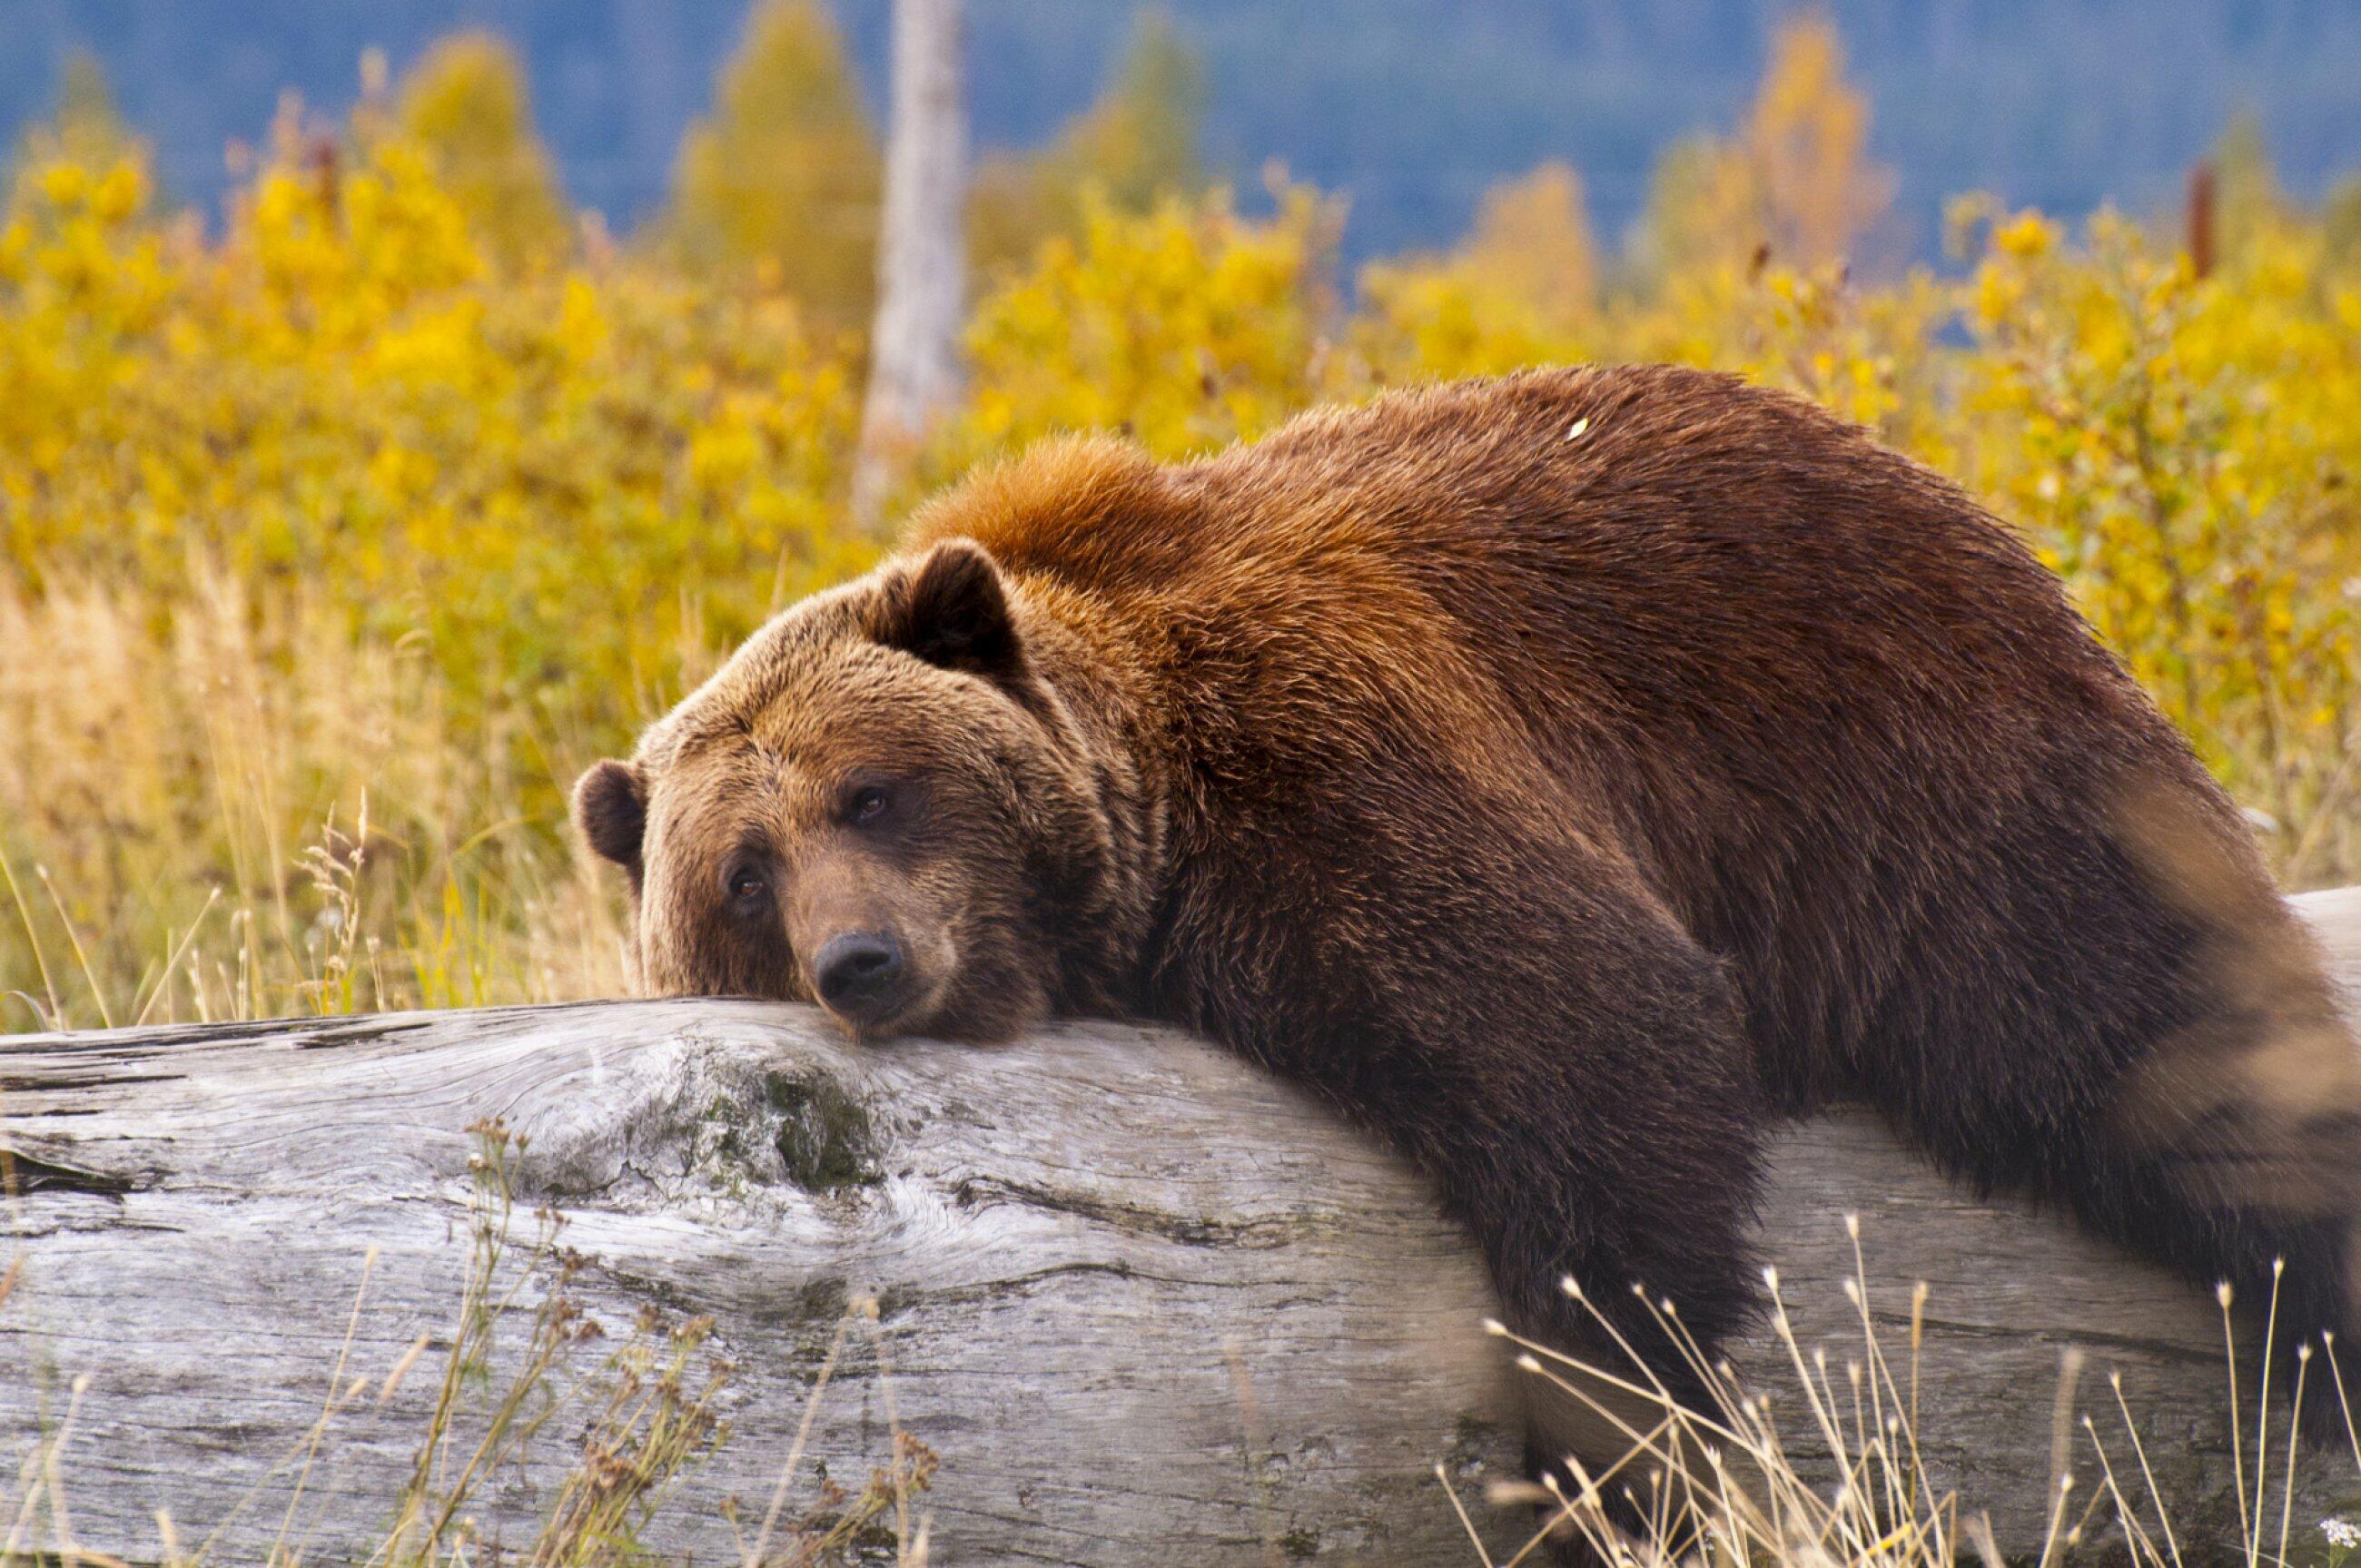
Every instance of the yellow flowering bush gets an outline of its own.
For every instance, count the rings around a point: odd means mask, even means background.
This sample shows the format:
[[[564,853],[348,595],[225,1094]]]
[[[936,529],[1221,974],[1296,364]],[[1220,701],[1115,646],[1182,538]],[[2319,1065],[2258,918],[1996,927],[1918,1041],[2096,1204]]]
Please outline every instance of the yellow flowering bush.
[[[1992,229],[1987,253],[1962,291],[1974,349],[1958,356],[1960,390],[1954,450],[1959,476],[2026,529],[2092,620],[2244,802],[2271,818],[2271,836],[2293,876],[2359,870],[2352,762],[2361,738],[2356,635],[2361,630],[2361,510],[2351,487],[2361,467],[2361,289],[2326,275],[2320,235],[2280,225],[2259,236],[2231,268],[2205,279],[2125,220],[2103,216],[2080,250],[2046,217],[1969,207],[1960,215]]]
[[[1466,376],[1494,375],[1537,364],[1580,362],[1595,358],[1596,337],[1554,325],[1531,299],[1466,267],[1379,264],[1367,268],[1362,279],[1363,309],[1355,319],[1350,340],[1361,373],[1377,385],[1408,384]]]
[[[1300,187],[1281,189],[1278,214],[1265,222],[1245,219],[1220,192],[1196,202],[1166,200],[1142,217],[1123,214],[1094,192],[1085,192],[1081,236],[1044,241],[1033,267],[987,295],[978,306],[967,337],[972,386],[955,448],[961,455],[1018,444],[1057,431],[1122,429],[1160,457],[1178,457],[1257,435],[1313,400],[1321,367],[1322,281],[1333,218],[1315,194]]]
[[[219,239],[141,224],[145,178],[137,167],[26,169],[0,234],[0,549],[26,636],[73,603],[82,634],[140,642],[118,662],[135,697],[82,770],[101,809],[53,821],[75,737],[58,735],[38,771],[18,752],[1,806],[0,848],[22,872],[52,861],[60,908],[33,894],[17,938],[0,938],[0,986],[45,996],[26,930],[64,951],[81,930],[93,992],[133,995],[214,888],[276,908],[297,852],[337,817],[350,829],[370,789],[382,874],[443,925],[442,876],[476,897],[522,857],[556,865],[565,776],[575,762],[613,747],[776,607],[865,565],[875,547],[830,522],[856,411],[855,367],[840,345],[814,341],[784,295],[719,289],[612,259],[503,282],[484,263],[456,205],[401,142],[302,147],[291,137],[236,199]],[[224,779],[225,732],[207,713],[207,681],[290,692],[396,653],[414,674],[354,680],[352,700],[378,702],[387,746],[354,745],[313,716],[282,712],[294,745]],[[74,672],[44,664],[16,671],[15,736],[86,707]],[[422,746],[456,752],[468,782],[418,796],[397,786]],[[252,1005],[284,1008],[307,961],[291,913],[272,994]],[[108,773],[104,752],[134,731],[171,765]],[[87,850],[99,831],[114,841],[173,845],[165,860]],[[412,975],[393,976],[393,998],[431,994]]]
[[[579,673],[605,681],[666,680],[678,674],[638,649],[578,634],[594,613],[667,646],[680,630],[684,590],[724,619],[714,636],[740,635],[768,609],[865,558],[823,521],[854,413],[848,362],[809,340],[785,298],[693,290],[675,280],[618,268],[507,287],[492,284],[456,211],[404,148],[381,143],[348,171],[272,166],[234,206],[227,233],[211,247],[137,230],[102,199],[122,170],[94,182],[36,175],[0,249],[1,362],[9,558],[37,585],[61,570],[170,585],[200,555],[246,580],[302,582],[345,602],[368,630],[430,636],[477,696],[518,696]]]

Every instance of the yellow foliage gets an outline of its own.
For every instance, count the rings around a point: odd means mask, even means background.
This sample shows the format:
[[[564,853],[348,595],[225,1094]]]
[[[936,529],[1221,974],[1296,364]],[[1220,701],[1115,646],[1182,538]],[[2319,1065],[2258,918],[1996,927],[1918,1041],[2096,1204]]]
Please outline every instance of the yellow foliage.
[[[77,50],[65,62],[56,109],[50,121],[29,127],[22,139],[19,161],[25,165],[51,168],[69,166],[84,171],[108,170],[124,163],[137,164],[144,175],[149,162],[148,150],[121,118],[102,67],[93,56]]]
[[[1126,215],[1095,192],[1085,192],[1082,233],[1047,240],[1031,270],[988,295],[978,304],[968,337],[972,389],[956,439],[962,456],[1060,431],[1124,429],[1159,456],[1179,456],[1259,434],[1313,399],[1318,375],[1321,286],[1334,216],[1310,190],[1280,190],[1277,215],[1262,222],[1240,217],[1224,194],[1192,203],[1170,199],[1145,215]]]
[[[2283,224],[2256,229],[2224,269],[2204,280],[2125,220],[2103,215],[2079,251],[2045,218],[1969,206],[1962,220],[1988,219],[1993,240],[1964,291],[1974,351],[1960,355],[1955,470],[2029,532],[2048,560],[2066,576],[2086,612],[2245,802],[2272,819],[2271,838],[2296,878],[2361,867],[2352,761],[2360,751],[2361,505],[2351,488],[2361,452],[2361,287],[2326,280],[2322,236]]]
[[[1661,280],[1700,268],[1758,265],[1757,257],[1811,271],[1850,261],[1890,208],[1893,176],[1867,157],[1867,100],[1844,80],[1841,41],[1827,17],[1807,14],[1784,23],[1774,37],[1770,62],[1741,129],[1732,137],[1697,137],[1675,145],[1659,166],[1642,233],[1642,265]]]
[[[873,293],[874,249],[880,215],[881,154],[833,20],[820,0],[765,0],[751,15],[744,41],[723,72],[713,115],[690,129],[681,147],[672,208],[662,227],[675,259],[700,270],[749,270],[768,285],[784,287],[817,317],[837,326],[866,326]]]
[[[424,152],[444,188],[466,217],[471,234],[505,265],[511,268],[564,257],[572,227],[550,161],[533,128],[522,68],[509,46],[494,35],[478,31],[456,34],[438,42],[414,70],[401,94],[398,123],[405,137]]]
[[[1549,161],[1522,178],[1488,192],[1479,205],[1474,228],[1455,257],[1460,267],[1477,276],[1491,280],[1529,304],[1551,328],[1566,329],[1585,322],[1594,313],[1598,267],[1580,178],[1569,164]]]
[[[1455,265],[1378,264],[1365,269],[1360,280],[1364,307],[1352,323],[1350,339],[1363,372],[1375,385],[1393,385],[1464,376],[1501,374],[1529,365],[1574,362],[1594,357],[1590,340],[1551,327],[1539,309],[1521,293]]]
[[[340,138],[298,136],[291,118],[215,235],[157,218],[141,154],[83,159],[52,138],[20,161],[0,232],[0,990],[21,1022],[539,999],[612,988],[620,923],[611,885],[573,865],[564,834],[564,787],[775,609],[872,561],[841,506],[857,419],[858,345],[808,325],[850,239],[813,268],[701,269],[671,252],[620,261],[556,233],[515,258],[455,166],[390,122]],[[2326,225],[2276,208],[2205,279],[2134,225],[2105,217],[2081,234],[2038,214],[1963,208],[1971,270],[1865,285],[1835,258],[1697,247],[1630,292],[1596,283],[1572,172],[1549,170],[1499,193],[1457,250],[1367,269],[1349,306],[1329,287],[1337,211],[1307,189],[1281,188],[1270,216],[1245,216],[1225,195],[1167,194],[1142,209],[1088,185],[1071,194],[1076,218],[991,286],[970,319],[971,389],[925,465],[932,477],[1055,430],[1125,429],[1163,457],[1257,437],[1304,405],[1400,382],[1568,360],[1669,359],[1728,369],[1817,399],[1953,475],[2020,528],[2266,830],[2281,869],[2299,883],[2361,877],[2361,708],[2355,641],[2361,613],[2361,289]],[[1799,233],[1855,232],[1861,211],[1789,193]],[[1858,145],[1839,115],[1812,159]],[[1832,82],[1828,56],[1796,80]]]
[[[775,607],[867,564],[873,547],[829,524],[857,406],[843,353],[814,341],[784,295],[700,288],[650,269],[551,269],[505,282],[486,267],[460,208],[414,147],[387,137],[354,167],[325,171],[285,148],[240,195],[217,243],[141,227],[121,186],[137,169],[27,168],[0,237],[0,570],[19,604],[11,663],[23,729],[92,710],[91,671],[18,651],[55,646],[42,616],[71,601],[90,637],[121,641],[130,711],[88,728],[166,749],[170,766],[113,769],[98,752],[74,817],[113,843],[170,847],[163,859],[80,845],[59,810],[70,767],[24,763],[0,782],[0,853],[71,869],[104,989],[126,996],[214,890],[273,905],[296,851],[335,818],[350,826],[368,786],[376,831],[399,839],[417,877],[465,842],[479,879],[518,856],[554,865],[566,771],[623,739]],[[252,685],[269,707],[301,762],[257,767],[221,762],[203,693],[214,679]],[[291,919],[255,1006],[289,1006],[306,960]],[[384,746],[353,746],[317,717],[342,692],[356,727],[384,726]],[[468,778],[469,787],[413,792],[386,757]],[[35,984],[22,948],[0,937],[0,988]],[[223,655],[185,653],[195,616]],[[391,999],[453,994],[402,981]]]
[[[1843,261],[1884,214],[1891,200],[1894,180],[1866,157],[1869,107],[1864,97],[1843,80],[1843,48],[1833,25],[1825,16],[1806,16],[1783,26],[1774,41],[1772,59],[1750,115],[1742,144],[1755,181],[1766,240],[1774,258],[1811,267]]]
[[[1384,383],[1444,375],[1497,374],[1525,365],[1582,359],[1598,315],[1598,269],[1578,176],[1568,165],[1551,162],[1487,194],[1466,242],[1444,259],[1372,265],[1360,280],[1367,308],[1353,335],[1369,374]]]

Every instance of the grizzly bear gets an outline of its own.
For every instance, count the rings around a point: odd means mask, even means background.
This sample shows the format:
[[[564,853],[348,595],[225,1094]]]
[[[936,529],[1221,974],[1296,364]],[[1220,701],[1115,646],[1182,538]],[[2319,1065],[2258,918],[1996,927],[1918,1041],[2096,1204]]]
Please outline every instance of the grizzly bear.
[[[817,1001],[856,1036],[1008,1037],[1051,1014],[1148,1014],[1197,1031],[1323,1092],[1420,1163],[1484,1246],[1510,1315],[1541,1335],[1584,1338],[1571,1276],[1685,1398],[1697,1389],[1625,1286],[1671,1299],[1709,1350],[1754,1303],[1749,1238],[1766,1123],[1838,1097],[1869,1100],[1951,1172],[2049,1201],[2197,1279],[2262,1288],[2284,1257],[2280,1333],[2352,1327],[2356,1061],[2319,959],[2275,891],[2241,815],[2020,540],[1952,485],[1804,400],[1699,371],[1638,367],[1543,371],[1414,391],[1301,417],[1260,443],[1170,467],[1108,438],[1056,442],[981,472],[920,511],[909,553],[781,615],[576,797],[588,842],[630,872],[645,988]]]

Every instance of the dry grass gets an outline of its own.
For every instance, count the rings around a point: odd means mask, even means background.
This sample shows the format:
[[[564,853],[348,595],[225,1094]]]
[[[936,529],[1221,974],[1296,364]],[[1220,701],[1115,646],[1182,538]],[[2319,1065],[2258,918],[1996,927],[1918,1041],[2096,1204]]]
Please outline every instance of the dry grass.
[[[622,991],[620,914],[615,893],[566,852],[556,780],[596,754],[564,715],[544,710],[462,725],[451,718],[445,677],[423,647],[368,641],[294,592],[265,604],[236,579],[208,575],[194,598],[168,606],[139,592],[56,583],[38,597],[0,583],[0,816],[1,917],[32,961],[0,1003],[14,1027],[56,1028],[570,999]]]
[[[1976,1500],[1936,1490],[1920,1456],[1920,1362],[1928,1288],[1914,1287],[1906,1356],[1897,1357],[1873,1327],[1857,1219],[1847,1216],[1856,1265],[1844,1294],[1858,1313],[1859,1337],[1833,1373],[1828,1350],[1800,1343],[1774,1268],[1764,1272],[1773,1325],[1808,1417],[1798,1431],[1781,1427],[1769,1390],[1747,1387],[1729,1362],[1706,1358],[1670,1303],[1647,1301],[1656,1326],[1713,1394],[1710,1413],[1681,1407],[1652,1376],[1642,1381],[1489,1326],[1519,1346],[1518,1366],[1615,1426],[1631,1446],[1617,1463],[1597,1470],[1565,1458],[1576,1486],[1495,1486],[1491,1501],[1535,1504],[1539,1521],[1532,1536],[1510,1558],[1497,1562],[1468,1531],[1485,1568],[1510,1568],[1547,1558],[1551,1541],[1576,1540],[1609,1564],[1741,1563],[1793,1568],[1948,1568],[1963,1562],[2000,1568],[2005,1560]],[[2273,1382],[2256,1368],[2251,1438],[2241,1419],[2241,1374],[2226,1284],[2216,1292],[2223,1314],[2240,1535],[2234,1556],[2183,1538],[2161,1493],[2119,1376],[2108,1380],[2117,1422],[2072,1416],[2082,1356],[2070,1349],[2060,1376],[2041,1568],[2092,1548],[2136,1568],[2182,1568],[2230,1561],[2247,1568],[2344,1563],[2354,1552],[2356,1520],[2297,1518],[2295,1487],[2301,1465],[2341,1461],[2296,1443],[2303,1400],[2330,1398],[2361,1486],[2361,1436],[2334,1344],[2296,1346],[2292,1408],[2273,1410]],[[1570,1277],[1562,1283],[1611,1343],[1630,1354],[1630,1343]],[[2277,1365],[2275,1293],[2261,1361]]]

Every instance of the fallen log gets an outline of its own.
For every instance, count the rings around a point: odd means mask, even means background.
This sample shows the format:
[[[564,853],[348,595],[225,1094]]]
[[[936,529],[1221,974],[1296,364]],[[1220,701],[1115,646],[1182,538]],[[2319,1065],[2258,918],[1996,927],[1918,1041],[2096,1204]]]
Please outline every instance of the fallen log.
[[[1304,1094],[1174,1032],[1116,1023],[1066,1024],[1002,1049],[915,1042],[856,1050],[804,1008],[731,1002],[669,1001],[22,1036],[0,1040],[0,1147],[14,1168],[0,1306],[0,1439],[19,1476],[0,1507],[21,1543],[154,1562],[210,1538],[215,1561],[364,1557],[385,1531],[439,1405],[495,1402],[516,1343],[446,1381],[446,1362],[488,1217],[486,1117],[506,1127],[516,1202],[563,1216],[566,1299],[618,1343],[645,1310],[714,1320],[706,1350],[735,1364],[714,1406],[729,1431],[639,1532],[652,1551],[714,1561],[753,1542],[791,1450],[802,1460],[782,1518],[804,1518],[824,1475],[856,1491],[904,1428],[939,1457],[930,1489],[907,1501],[939,1563],[1476,1563],[1438,1464],[1499,1557],[1524,1537],[1531,1515],[1480,1500],[1520,1465],[1522,1376],[1480,1325],[1494,1304],[1475,1252],[1413,1174]],[[1958,1192],[1860,1111],[1787,1128],[1777,1144],[1763,1237],[1804,1351],[1828,1343],[1835,1386],[1861,1343],[1846,1214],[1859,1215],[1872,1321],[1894,1356],[1907,1356],[1912,1281],[1930,1286],[1917,1372],[1920,1460],[2013,1552],[2039,1551],[2060,1457],[2090,1479],[2094,1457],[2068,1419],[2081,1409],[2118,1431],[2108,1377],[2118,1375],[2185,1552],[2238,1534],[2219,1312],[2203,1295],[2054,1221]],[[537,1449],[500,1464],[459,1510],[478,1541],[525,1543],[564,1494],[589,1419],[580,1402],[557,1409]],[[2349,985],[2361,986],[2361,889],[2300,899]],[[2312,1463],[2291,1494],[2300,1530],[2357,1490],[2348,1460]],[[1790,1352],[1765,1330],[1736,1357],[1750,1386],[1796,1399]],[[520,1297],[527,1318],[559,1269],[550,1254]],[[2086,1359],[2075,1394],[2058,1394],[2069,1348]],[[891,1517],[870,1523],[862,1551],[889,1551]]]

